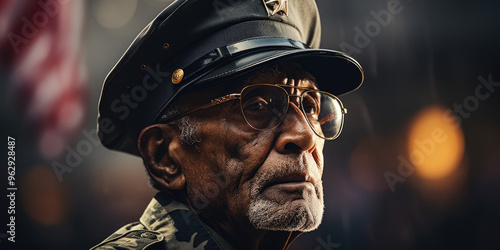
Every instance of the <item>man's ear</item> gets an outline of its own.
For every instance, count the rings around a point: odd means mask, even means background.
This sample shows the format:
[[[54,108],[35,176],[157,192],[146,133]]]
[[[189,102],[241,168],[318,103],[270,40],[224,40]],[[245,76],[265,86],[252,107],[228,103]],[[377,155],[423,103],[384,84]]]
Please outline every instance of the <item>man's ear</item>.
[[[154,124],[143,129],[140,134],[138,140],[138,149],[147,169],[153,180],[162,188],[168,190],[180,190],[184,188],[186,183],[184,175],[173,159],[170,150],[178,146],[179,141],[178,140],[173,129],[163,124]]]

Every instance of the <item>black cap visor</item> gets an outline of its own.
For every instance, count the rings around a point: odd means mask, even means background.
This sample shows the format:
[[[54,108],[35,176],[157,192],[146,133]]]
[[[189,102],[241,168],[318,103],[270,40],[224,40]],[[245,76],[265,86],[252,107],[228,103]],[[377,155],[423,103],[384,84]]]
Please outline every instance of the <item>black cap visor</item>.
[[[364,79],[364,73],[362,68],[359,63],[349,56],[341,52],[324,49],[272,49],[265,51],[260,51],[255,53],[247,54],[217,68],[205,75],[191,85],[195,86],[201,86],[206,84],[210,85],[215,80],[219,81],[227,77],[235,77],[263,67],[267,67],[284,61],[291,60],[298,62],[306,71],[310,73],[317,79],[317,83],[320,89],[338,96],[344,94],[351,92],[360,87]]]

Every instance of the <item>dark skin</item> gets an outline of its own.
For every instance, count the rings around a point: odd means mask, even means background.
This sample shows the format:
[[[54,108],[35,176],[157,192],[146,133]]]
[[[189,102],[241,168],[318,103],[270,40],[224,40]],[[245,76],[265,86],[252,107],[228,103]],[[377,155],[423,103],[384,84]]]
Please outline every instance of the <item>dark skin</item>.
[[[323,152],[324,140],[314,134],[300,110],[298,98],[290,98],[290,104],[286,117],[276,129],[265,131],[259,131],[249,127],[240,111],[238,101],[232,101],[198,111],[190,115],[191,119],[199,124],[198,134],[202,141],[193,146],[182,145],[179,138],[179,132],[176,127],[164,124],[151,125],[141,132],[138,144],[141,155],[154,181],[165,191],[176,195],[178,199],[187,204],[196,212],[202,221],[211,227],[238,249],[259,249],[282,248],[291,232],[282,232],[257,229],[249,222],[248,211],[251,202],[250,191],[258,176],[271,172],[285,158],[290,162],[306,166],[295,170],[283,182],[295,182],[285,187],[271,186],[262,190],[262,197],[282,204],[284,209],[295,206],[305,206],[312,202],[318,202],[322,193],[321,178],[323,170]],[[280,64],[279,69],[284,74],[259,77],[246,84],[232,85],[236,91],[229,92],[218,89],[201,93],[193,93],[197,98],[186,97],[187,100],[213,99],[226,94],[237,92],[247,84],[264,83],[276,83],[314,88],[314,82],[295,73],[304,71],[294,64]],[[306,199],[305,193],[312,193],[311,197]],[[309,159],[309,164],[300,164]],[[273,182],[280,181],[273,178]]]

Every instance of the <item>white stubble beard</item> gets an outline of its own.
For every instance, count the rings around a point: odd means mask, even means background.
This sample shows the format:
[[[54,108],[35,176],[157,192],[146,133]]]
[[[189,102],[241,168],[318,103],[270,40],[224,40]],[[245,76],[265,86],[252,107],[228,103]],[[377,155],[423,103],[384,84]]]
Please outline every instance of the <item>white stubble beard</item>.
[[[271,201],[263,197],[261,193],[263,186],[272,178],[279,176],[283,176],[292,171],[298,168],[311,167],[317,167],[316,162],[310,157],[306,157],[305,166],[297,166],[297,162],[290,159],[285,159],[278,162],[273,169],[276,169],[271,173],[267,173],[257,177],[250,190],[250,201],[248,215],[250,221],[256,229],[270,230],[275,231],[294,231],[309,232],[318,228],[321,223],[324,211],[324,206],[323,189],[321,181],[315,185],[315,195],[306,195],[303,200],[296,200],[280,204],[274,201]]]

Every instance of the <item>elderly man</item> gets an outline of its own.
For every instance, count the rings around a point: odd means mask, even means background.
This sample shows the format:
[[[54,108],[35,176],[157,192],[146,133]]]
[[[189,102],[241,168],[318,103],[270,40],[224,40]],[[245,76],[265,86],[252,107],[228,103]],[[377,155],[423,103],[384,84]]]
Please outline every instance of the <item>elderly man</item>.
[[[232,1],[182,0],[174,2],[159,14],[138,36],[108,76],[104,84],[99,109],[99,136],[106,147],[141,156],[154,187],[159,191],[138,221],[123,227],[99,244],[93,249],[287,249],[293,240],[302,233],[314,230],[320,225],[324,209],[322,181],[324,142],[338,137],[342,129],[344,116],[347,111],[336,96],[355,90],[363,81],[363,69],[354,59],[340,52],[318,48],[320,38],[320,26],[317,8],[313,0],[252,0]]]

